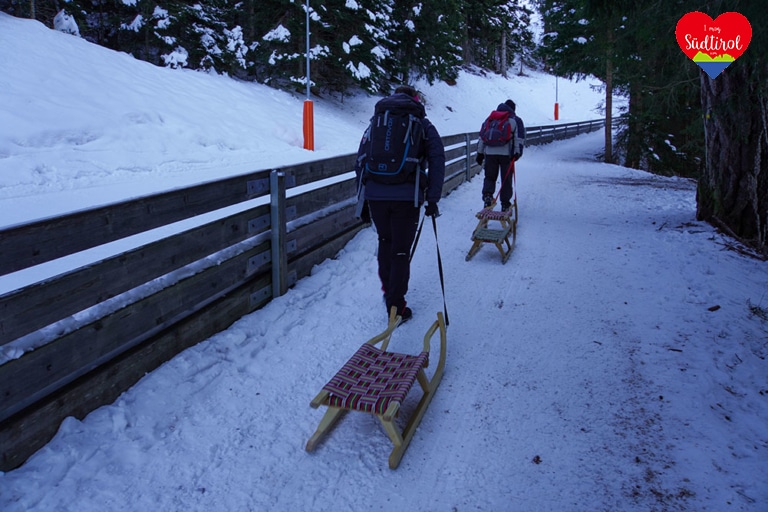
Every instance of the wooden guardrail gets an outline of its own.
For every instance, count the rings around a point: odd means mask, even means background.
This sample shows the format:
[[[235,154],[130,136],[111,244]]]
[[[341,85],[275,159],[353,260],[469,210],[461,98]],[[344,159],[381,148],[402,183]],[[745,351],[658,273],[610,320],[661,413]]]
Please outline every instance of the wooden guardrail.
[[[356,190],[353,168],[355,155],[346,155],[314,162],[264,170],[0,230],[0,277],[94,248],[112,249],[112,254],[0,296],[0,374],[0,471],[17,467],[52,438],[64,417],[82,418],[97,407],[110,403],[147,373],[185,349],[208,338],[283,293],[297,280],[309,275],[313,266],[336,254],[364,226],[355,218]],[[474,161],[477,132],[444,137],[446,168],[445,195],[481,171]],[[528,128],[528,144],[540,144],[603,128],[603,121],[585,122]]]

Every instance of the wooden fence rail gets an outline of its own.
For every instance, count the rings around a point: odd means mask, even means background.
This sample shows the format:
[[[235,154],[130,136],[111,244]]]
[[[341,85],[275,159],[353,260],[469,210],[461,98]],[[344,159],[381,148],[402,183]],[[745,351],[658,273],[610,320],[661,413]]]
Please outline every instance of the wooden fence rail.
[[[364,226],[355,218],[356,188],[353,170],[355,154],[246,174],[0,230],[0,277],[78,253],[84,258],[96,247],[108,255],[0,296],[0,358],[0,375],[0,471],[14,469],[50,440],[66,416],[82,418],[91,411],[114,400],[140,378],[180,352],[208,338],[283,293],[299,279],[309,275],[313,266],[335,255]],[[481,171],[474,161],[477,132],[444,137],[446,166],[445,195]],[[603,120],[528,128],[527,144],[541,144],[604,128]]]

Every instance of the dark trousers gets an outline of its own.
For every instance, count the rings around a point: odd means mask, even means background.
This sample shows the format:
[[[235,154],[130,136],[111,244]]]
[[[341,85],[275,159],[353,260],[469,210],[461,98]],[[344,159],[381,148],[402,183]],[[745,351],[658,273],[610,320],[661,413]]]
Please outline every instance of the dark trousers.
[[[507,155],[486,155],[485,160],[484,173],[484,179],[482,191],[483,198],[488,196],[493,197],[495,192],[496,182],[501,172],[502,180],[500,194],[501,205],[509,205],[513,194],[512,185],[512,169],[510,171],[511,157]]]
[[[410,252],[417,230],[420,213],[420,208],[414,206],[413,201],[368,201],[372,220],[378,233],[378,267],[385,301],[388,313],[392,306],[396,306],[399,314],[406,305],[405,296],[408,290],[408,285],[410,274]]]

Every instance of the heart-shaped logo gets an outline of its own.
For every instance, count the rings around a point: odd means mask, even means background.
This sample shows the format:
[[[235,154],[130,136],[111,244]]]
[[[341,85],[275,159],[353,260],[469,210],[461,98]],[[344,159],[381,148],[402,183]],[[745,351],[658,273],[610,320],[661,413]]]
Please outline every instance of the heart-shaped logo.
[[[678,22],[676,28],[676,39],[683,52],[698,65],[713,79],[718,76],[720,72],[742,55],[748,46],[752,36],[752,28],[746,17],[736,12],[727,12],[720,15],[714,20],[705,13],[694,11],[686,14]]]

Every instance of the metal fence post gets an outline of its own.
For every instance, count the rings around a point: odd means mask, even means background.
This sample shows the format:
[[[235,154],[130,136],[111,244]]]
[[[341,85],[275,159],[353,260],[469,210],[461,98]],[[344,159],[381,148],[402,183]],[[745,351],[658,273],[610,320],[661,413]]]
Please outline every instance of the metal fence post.
[[[273,298],[281,296],[287,292],[287,262],[286,239],[286,195],[285,172],[276,170],[272,170],[270,174],[270,200],[271,234],[272,288]]]
[[[465,133],[466,155],[466,174],[465,181],[469,181],[472,177],[471,170],[471,138],[469,133]]]

